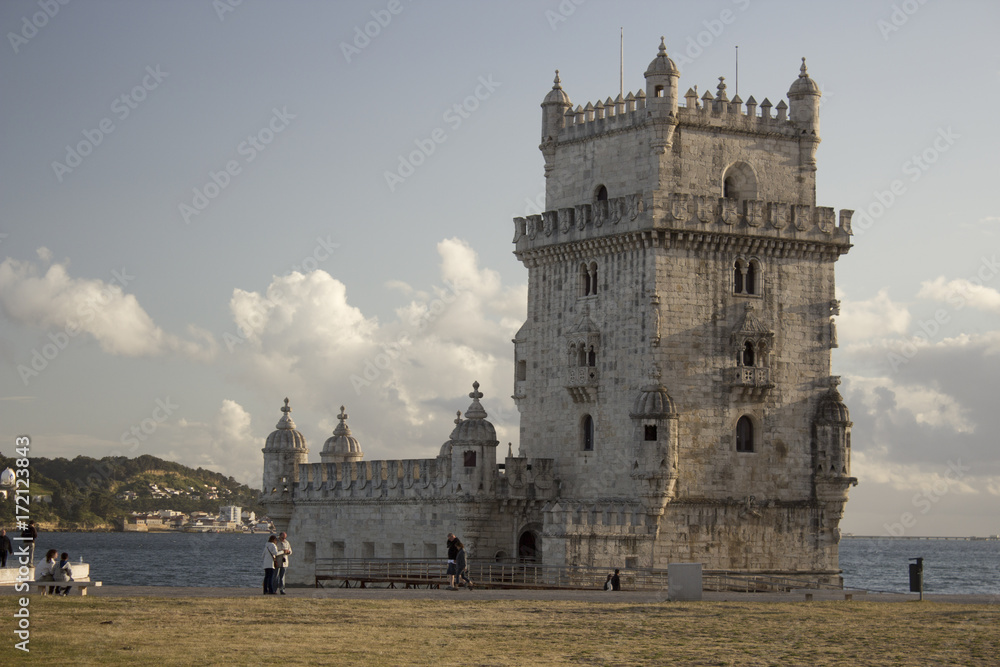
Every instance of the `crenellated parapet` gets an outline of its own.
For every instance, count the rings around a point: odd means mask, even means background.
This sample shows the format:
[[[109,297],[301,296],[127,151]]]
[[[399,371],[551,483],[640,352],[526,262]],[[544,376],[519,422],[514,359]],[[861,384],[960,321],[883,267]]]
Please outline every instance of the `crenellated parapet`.
[[[551,537],[590,536],[616,536],[641,537],[647,534],[647,521],[645,508],[640,503],[612,501],[596,502],[559,500],[544,505],[542,509],[545,534]]]
[[[670,193],[662,210],[648,210],[641,193],[636,193],[601,201],[548,211],[538,215],[514,218],[514,241],[519,259],[530,251],[560,244],[586,242],[620,233],[648,230],[669,230],[687,233],[722,235],[738,235],[753,241],[779,240],[836,246],[839,254],[847,252],[851,245],[853,210],[841,209],[838,216],[832,207],[720,197],[685,193]]]

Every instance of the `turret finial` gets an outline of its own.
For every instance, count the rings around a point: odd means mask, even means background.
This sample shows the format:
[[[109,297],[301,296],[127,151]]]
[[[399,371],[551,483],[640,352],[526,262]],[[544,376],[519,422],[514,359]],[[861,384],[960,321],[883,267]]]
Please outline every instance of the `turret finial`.
[[[287,414],[287,413],[291,412],[291,408],[289,406],[289,399],[286,397],[284,400],[284,407],[280,408],[282,412]]]
[[[806,64],[806,58],[802,56],[802,63],[800,67],[800,74],[799,76],[804,78],[808,76]]]
[[[661,36],[661,42],[659,46],[658,52],[658,56],[665,56],[667,55],[664,36]]]
[[[460,410],[456,412],[456,418],[457,419],[453,420],[456,425],[458,425],[462,423],[462,414]]]
[[[345,406],[341,405],[343,406],[340,406],[340,415],[339,413],[338,418],[341,422],[345,422],[348,418],[348,414],[345,411]]]
[[[553,84],[553,89],[561,89],[561,80],[559,76],[559,71],[557,68],[555,71],[554,83]]]

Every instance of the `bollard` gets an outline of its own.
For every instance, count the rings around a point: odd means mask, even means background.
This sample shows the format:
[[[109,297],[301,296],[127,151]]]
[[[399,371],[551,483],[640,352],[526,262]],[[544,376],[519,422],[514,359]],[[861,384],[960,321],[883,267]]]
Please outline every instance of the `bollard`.
[[[909,559],[917,562],[909,564],[910,592],[919,592],[919,600],[923,601],[923,557]]]

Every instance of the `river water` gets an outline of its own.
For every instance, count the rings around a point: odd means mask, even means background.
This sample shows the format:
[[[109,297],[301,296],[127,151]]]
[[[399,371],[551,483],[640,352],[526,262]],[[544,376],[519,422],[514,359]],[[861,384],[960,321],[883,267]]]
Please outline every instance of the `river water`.
[[[82,558],[91,565],[91,578],[107,585],[160,585],[164,586],[259,587],[262,578],[261,557],[267,537],[262,534],[196,533],[79,533],[42,532],[36,546],[36,558],[50,548],[68,552],[73,563]],[[1000,541],[955,541],[908,539],[844,538],[840,545],[840,562],[846,586],[877,591],[908,592],[908,559],[919,557],[924,558],[924,588],[927,593],[1000,595]],[[296,567],[297,559],[293,553],[291,568]]]

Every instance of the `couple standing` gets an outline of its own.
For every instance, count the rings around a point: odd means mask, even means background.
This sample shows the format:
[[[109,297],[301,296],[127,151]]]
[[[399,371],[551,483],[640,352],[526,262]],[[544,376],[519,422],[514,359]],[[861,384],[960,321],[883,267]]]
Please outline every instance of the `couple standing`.
[[[447,574],[449,577],[449,585],[447,590],[458,590],[460,586],[456,586],[456,578],[460,585],[463,580],[470,591],[474,588],[474,584],[468,576],[468,565],[467,554],[463,544],[453,533],[449,533],[447,538],[448,554],[448,563]]]
[[[265,574],[263,584],[263,594],[276,594],[279,590],[282,595],[286,595],[284,578],[288,563],[288,557],[292,552],[290,544],[287,540],[287,535],[284,531],[277,536],[271,534],[262,555]]]

